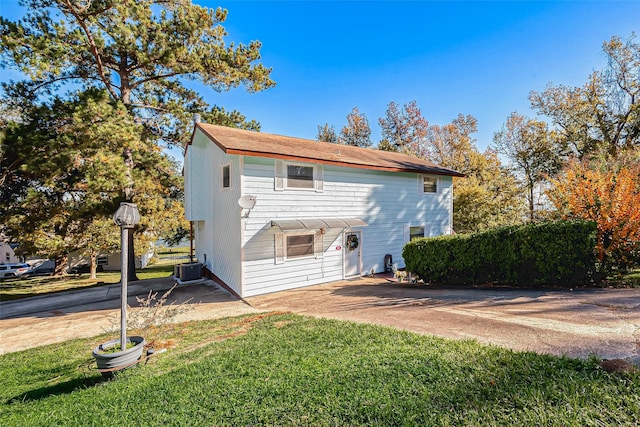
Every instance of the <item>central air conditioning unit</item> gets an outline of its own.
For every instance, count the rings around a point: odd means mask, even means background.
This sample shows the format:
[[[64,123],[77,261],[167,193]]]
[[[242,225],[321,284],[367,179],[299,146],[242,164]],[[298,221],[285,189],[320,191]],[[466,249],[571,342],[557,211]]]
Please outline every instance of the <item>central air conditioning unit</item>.
[[[178,264],[174,266],[174,277],[179,280],[183,282],[198,280],[202,278],[202,273],[203,263],[186,263],[184,264]]]

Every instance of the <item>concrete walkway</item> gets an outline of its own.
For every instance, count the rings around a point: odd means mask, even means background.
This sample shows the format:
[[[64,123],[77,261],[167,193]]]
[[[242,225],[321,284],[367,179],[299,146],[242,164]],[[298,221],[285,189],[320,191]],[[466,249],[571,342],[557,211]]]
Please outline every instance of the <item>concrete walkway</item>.
[[[313,316],[376,324],[454,339],[467,338],[508,348],[575,357],[588,357],[591,353],[605,359],[623,358],[640,365],[640,289],[584,289],[572,290],[550,289],[522,289],[418,286],[397,283],[378,277],[332,283],[248,298],[246,302],[237,299],[211,282],[198,285],[182,285],[174,290],[169,300],[178,303],[191,300],[193,309],[176,317],[173,321],[205,320],[268,311],[287,311]],[[0,303],[0,354],[76,338],[95,336],[114,328],[113,322],[119,312],[119,285],[103,287]],[[135,296],[146,296],[150,290],[162,292],[174,284],[168,279],[135,282],[129,288],[129,305],[137,306]]]

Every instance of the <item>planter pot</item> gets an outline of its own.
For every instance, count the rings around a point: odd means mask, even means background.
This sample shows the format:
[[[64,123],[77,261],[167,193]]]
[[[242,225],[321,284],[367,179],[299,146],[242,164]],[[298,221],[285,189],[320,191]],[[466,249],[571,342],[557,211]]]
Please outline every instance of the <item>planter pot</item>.
[[[119,345],[121,339],[115,339],[104,343],[94,348],[92,354],[96,361],[98,370],[101,371],[104,377],[111,377],[113,373],[137,364],[141,356],[144,349],[145,339],[139,336],[132,336],[127,338],[127,341],[134,343],[133,347],[116,352],[104,353],[107,351]]]

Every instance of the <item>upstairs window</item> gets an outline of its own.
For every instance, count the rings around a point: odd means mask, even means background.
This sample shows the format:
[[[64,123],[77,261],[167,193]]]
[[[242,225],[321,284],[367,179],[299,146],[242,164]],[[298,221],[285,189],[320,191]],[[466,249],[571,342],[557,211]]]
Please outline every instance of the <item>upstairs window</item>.
[[[231,163],[222,166],[221,175],[221,186],[222,190],[231,188]]]
[[[419,192],[423,194],[437,194],[439,191],[439,180],[437,176],[427,175],[418,175]]]
[[[287,164],[287,188],[305,188],[314,189],[314,166],[306,166]]]
[[[274,190],[279,191],[288,189],[297,190],[310,190],[318,192],[323,192],[323,182],[324,170],[322,165],[316,164],[300,163],[288,162],[281,160],[276,160],[275,165],[275,183]]]

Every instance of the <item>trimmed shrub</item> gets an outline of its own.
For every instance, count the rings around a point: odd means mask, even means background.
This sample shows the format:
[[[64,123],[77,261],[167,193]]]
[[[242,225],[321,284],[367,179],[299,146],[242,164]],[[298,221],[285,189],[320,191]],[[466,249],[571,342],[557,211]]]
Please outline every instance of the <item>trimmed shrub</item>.
[[[539,285],[554,285],[573,286],[591,281],[596,270],[596,224],[588,221],[556,221],[525,225],[497,228],[485,232],[467,235],[442,236],[433,238],[416,239],[405,246],[403,250],[403,256],[408,270],[416,274],[426,282],[448,284],[474,284],[493,283],[518,286]]]

